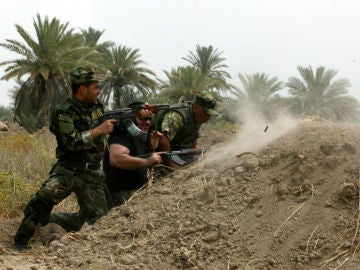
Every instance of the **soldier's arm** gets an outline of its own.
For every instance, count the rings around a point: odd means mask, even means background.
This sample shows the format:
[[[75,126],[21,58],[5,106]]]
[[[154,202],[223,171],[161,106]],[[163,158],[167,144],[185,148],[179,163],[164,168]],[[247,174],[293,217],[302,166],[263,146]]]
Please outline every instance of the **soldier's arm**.
[[[164,151],[170,151],[171,149],[171,142],[175,137],[179,130],[183,127],[185,123],[182,115],[176,111],[172,111],[165,114],[164,119],[162,123],[162,127],[163,135],[160,140],[159,143],[159,150]],[[176,170],[176,169],[180,169],[181,167],[175,164],[171,159],[168,159],[163,162],[167,165],[167,166]]]
[[[143,158],[137,157],[130,155],[130,151],[126,146],[119,144],[114,143],[110,145],[109,157],[111,166],[127,170],[132,170],[145,167],[149,167],[155,164],[159,164],[162,160],[160,155],[158,153],[154,153],[147,158]]]
[[[79,151],[92,148],[93,146],[93,139],[97,138],[100,134],[107,134],[111,133],[113,129],[113,124],[117,121],[112,119],[105,121],[98,126],[94,128],[87,130],[78,130],[75,128],[74,121],[70,114],[63,112],[59,112],[53,124],[54,126],[55,134],[57,137],[66,148],[71,151]]]
[[[184,125],[184,120],[182,115],[178,112],[174,111],[170,111],[164,115],[164,118],[161,125],[162,131],[167,137],[169,141],[172,141],[175,137],[178,132]]]
[[[109,134],[112,132],[117,121],[116,119],[109,119],[107,120],[106,120],[96,127],[91,130],[91,135],[92,139],[95,139],[99,136],[103,134]]]
[[[162,151],[170,151],[171,149],[171,142],[174,138],[179,130],[184,124],[184,122],[183,118],[181,114],[175,111],[170,111],[165,114],[161,125],[162,134],[154,134],[158,136],[155,136],[157,141],[156,146],[157,150]],[[150,138],[154,137],[152,133],[150,137]]]

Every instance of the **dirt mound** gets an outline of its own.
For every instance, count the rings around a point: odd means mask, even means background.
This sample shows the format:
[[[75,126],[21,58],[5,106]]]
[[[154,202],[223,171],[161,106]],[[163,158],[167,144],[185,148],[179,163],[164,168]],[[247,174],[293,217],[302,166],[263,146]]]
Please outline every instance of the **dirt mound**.
[[[92,226],[85,225],[80,232],[70,233],[44,247],[35,243],[32,250],[20,253],[11,251],[10,246],[15,227],[3,221],[4,226],[1,230],[0,263],[14,269],[50,269],[54,268],[67,269],[264,269],[360,269],[359,254],[360,245],[359,228],[359,194],[360,126],[336,124],[317,119],[303,121],[287,132],[271,137],[271,133],[280,130],[272,126],[261,130],[261,138],[248,130],[249,138],[237,137],[229,145],[219,144],[200,162],[185,170],[176,172],[147,188],[138,192],[123,206],[116,208]],[[224,136],[215,137],[218,143]],[[202,142],[206,147],[210,142]]]

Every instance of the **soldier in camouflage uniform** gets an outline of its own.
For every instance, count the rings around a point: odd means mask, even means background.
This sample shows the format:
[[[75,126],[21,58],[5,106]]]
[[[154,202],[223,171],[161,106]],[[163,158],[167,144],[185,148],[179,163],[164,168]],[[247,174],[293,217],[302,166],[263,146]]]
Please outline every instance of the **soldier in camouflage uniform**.
[[[159,151],[170,151],[192,148],[197,148],[197,140],[199,136],[199,130],[202,124],[208,121],[211,116],[217,116],[218,112],[215,110],[216,106],[216,99],[209,93],[205,91],[202,91],[195,95],[193,102],[188,102],[189,106],[183,109],[177,109],[172,111],[162,112],[158,113],[150,128],[150,132],[149,141],[158,146],[155,150]],[[180,168],[170,160],[169,160],[169,167]],[[160,134],[152,131],[156,130],[160,132]],[[154,141],[158,141],[158,143],[154,143]]]
[[[101,122],[101,117],[104,111],[103,105],[98,102],[97,98],[100,93],[99,81],[93,71],[75,67],[71,74],[72,91],[73,97],[54,109],[50,122],[50,131],[56,136],[57,144],[56,153],[57,161],[50,172],[50,177],[44,182],[39,190],[33,195],[24,211],[24,217],[18,229],[14,239],[14,248],[23,249],[28,247],[29,241],[38,225],[46,225],[49,221],[58,223],[68,230],[80,229],[84,222],[92,224],[99,218],[107,213],[106,203],[103,186],[104,175],[100,165],[103,156],[105,135],[112,132],[116,121],[112,119]],[[80,209],[77,215],[68,215],[75,220],[67,220],[66,214],[50,215],[53,206],[59,203],[73,192],[76,194]]]

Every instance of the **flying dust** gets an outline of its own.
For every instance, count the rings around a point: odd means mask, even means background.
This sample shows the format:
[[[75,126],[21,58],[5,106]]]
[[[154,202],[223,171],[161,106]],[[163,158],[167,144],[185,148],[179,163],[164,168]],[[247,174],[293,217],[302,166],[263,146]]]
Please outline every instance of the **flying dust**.
[[[290,116],[280,115],[272,122],[268,122],[258,113],[253,110],[249,110],[242,119],[242,125],[233,138],[209,153],[206,163],[219,162],[227,160],[229,157],[238,155],[245,152],[251,152],[256,153],[261,148],[265,146],[274,140],[282,136],[297,126],[298,120],[288,117]]]

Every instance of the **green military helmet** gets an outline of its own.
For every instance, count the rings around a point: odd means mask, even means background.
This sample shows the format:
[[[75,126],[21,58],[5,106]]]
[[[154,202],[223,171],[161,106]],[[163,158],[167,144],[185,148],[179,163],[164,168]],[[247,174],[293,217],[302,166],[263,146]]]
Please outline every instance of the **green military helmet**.
[[[98,82],[99,80],[99,79],[96,75],[95,71],[92,69],[91,68],[75,67],[72,71],[70,75],[71,75],[71,83],[74,84],[84,84],[92,82]]]
[[[220,114],[215,110],[216,106],[216,98],[208,92],[204,91],[201,91],[195,95],[195,103],[202,107],[206,114],[212,116],[216,116]]]

